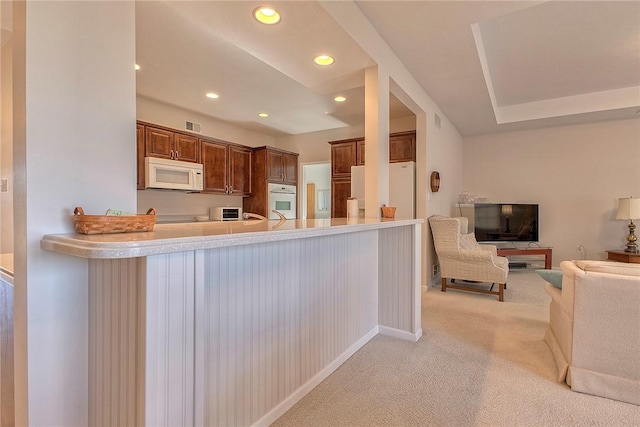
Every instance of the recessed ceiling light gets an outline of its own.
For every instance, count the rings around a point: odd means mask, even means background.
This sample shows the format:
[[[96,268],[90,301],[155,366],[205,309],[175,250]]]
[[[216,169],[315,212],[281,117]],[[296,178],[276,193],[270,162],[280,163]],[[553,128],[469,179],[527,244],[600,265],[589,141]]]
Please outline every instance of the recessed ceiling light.
[[[134,64],[134,69],[137,71],[141,69],[140,65],[136,64]]]
[[[270,116],[269,115],[268,113],[261,112],[263,113],[258,113],[258,116],[262,118],[266,118]]]
[[[346,98],[343,96],[336,96],[334,99],[334,101],[338,102],[342,102],[346,101]]]
[[[333,64],[336,60],[334,58],[328,55],[319,55],[315,57],[314,57],[313,61],[318,65],[326,66],[329,65]]]
[[[275,24],[279,22],[281,18],[278,12],[272,8],[266,7],[258,7],[253,11],[253,15],[255,19],[264,24],[270,25]]]
[[[212,99],[216,99],[219,98],[219,95],[215,93],[211,92],[208,93],[207,92],[205,96]]]

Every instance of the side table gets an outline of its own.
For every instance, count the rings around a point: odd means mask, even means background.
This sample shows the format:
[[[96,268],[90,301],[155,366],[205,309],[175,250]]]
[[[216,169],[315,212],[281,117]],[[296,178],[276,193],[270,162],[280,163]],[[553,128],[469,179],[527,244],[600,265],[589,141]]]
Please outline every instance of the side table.
[[[623,250],[607,250],[607,259],[620,262],[633,263],[640,263],[640,253],[626,252]]]

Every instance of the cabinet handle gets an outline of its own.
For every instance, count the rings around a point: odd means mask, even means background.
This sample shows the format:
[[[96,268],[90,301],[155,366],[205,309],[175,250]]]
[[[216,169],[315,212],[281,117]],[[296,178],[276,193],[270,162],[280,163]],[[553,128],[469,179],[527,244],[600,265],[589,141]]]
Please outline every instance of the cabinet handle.
[[[175,152],[175,159],[177,160],[179,159],[179,155],[177,149]]]
[[[228,185],[225,185],[225,193],[229,194],[229,192]]]
[[[174,150],[171,150],[170,153],[170,158],[173,159],[174,159]]]
[[[229,194],[232,194],[233,193],[233,189],[231,185],[229,188]]]

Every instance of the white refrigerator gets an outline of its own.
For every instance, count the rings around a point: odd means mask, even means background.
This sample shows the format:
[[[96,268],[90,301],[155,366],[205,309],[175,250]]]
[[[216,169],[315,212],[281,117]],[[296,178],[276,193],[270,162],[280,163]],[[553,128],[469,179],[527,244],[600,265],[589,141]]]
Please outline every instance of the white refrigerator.
[[[395,219],[411,219],[415,218],[415,162],[389,163],[389,206],[396,207]],[[365,180],[365,166],[351,166],[351,197],[357,197],[360,211],[360,216],[364,216]]]

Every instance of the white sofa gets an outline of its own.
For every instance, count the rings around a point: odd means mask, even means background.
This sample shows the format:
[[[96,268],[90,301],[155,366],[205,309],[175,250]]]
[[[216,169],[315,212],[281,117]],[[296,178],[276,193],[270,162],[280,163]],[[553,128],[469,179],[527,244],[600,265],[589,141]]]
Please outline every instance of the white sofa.
[[[640,405],[640,264],[631,264],[606,261],[563,261],[560,265],[562,273],[562,290],[546,282],[545,289],[552,299],[550,306],[550,323],[545,335],[545,340],[551,349],[557,364],[559,381],[566,381],[572,390]]]

